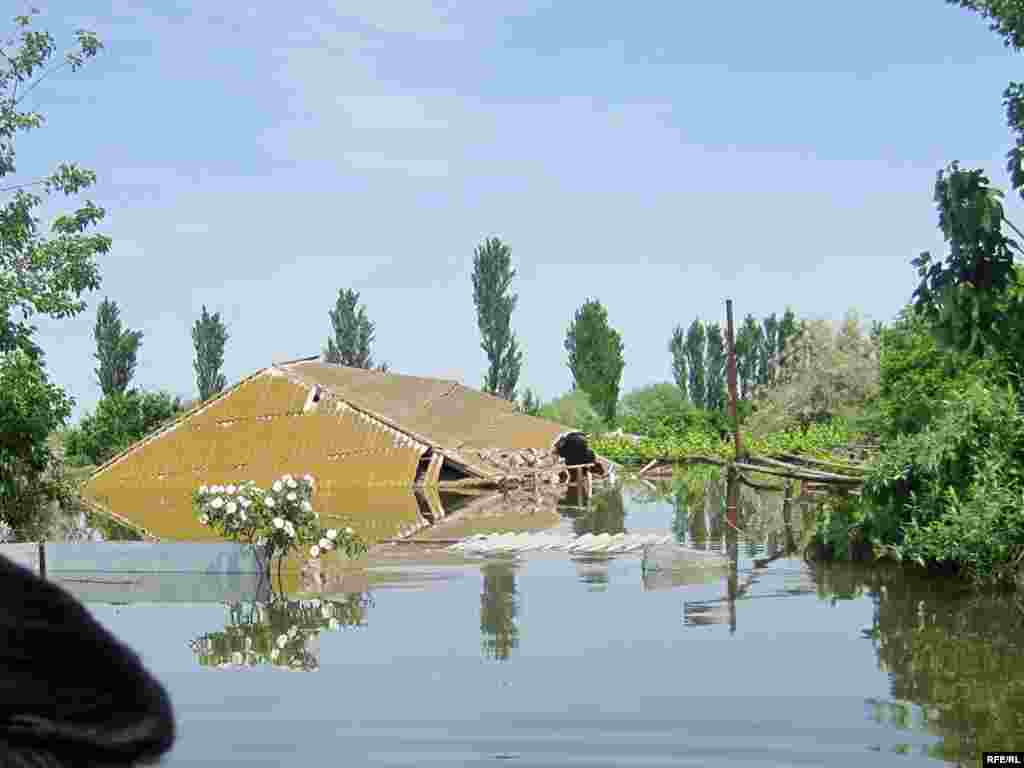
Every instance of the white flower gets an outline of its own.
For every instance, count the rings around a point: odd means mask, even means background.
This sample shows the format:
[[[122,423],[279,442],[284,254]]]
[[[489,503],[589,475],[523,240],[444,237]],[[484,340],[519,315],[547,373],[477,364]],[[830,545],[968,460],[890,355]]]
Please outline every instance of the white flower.
[[[264,501],[266,506],[271,508],[275,506],[275,502],[273,498],[271,497],[267,497]]]
[[[334,548],[334,544],[329,541],[325,539],[321,539],[321,542],[326,542],[325,548],[322,544],[322,548],[323,548],[329,551],[333,549]]]
[[[223,498],[217,497],[211,502],[211,506],[215,509],[220,509],[224,504]]]
[[[271,660],[274,661],[279,657],[280,653],[279,649],[275,647],[271,650],[270,657]]]
[[[289,637],[285,634],[281,634],[277,639],[277,646],[282,649],[287,643]]]
[[[210,488],[211,493],[220,493],[224,490],[222,486],[218,485],[215,485]]]
[[[292,479],[289,479],[286,484],[289,488],[294,489],[298,487],[298,485],[296,481]]]
[[[335,540],[339,532],[335,529],[329,529],[326,534],[326,537],[331,540]]]
[[[239,512],[239,516],[242,521],[246,521],[247,520],[247,516],[245,511],[244,510]]]
[[[236,486],[232,485],[228,485],[226,489],[226,493],[229,495],[234,495],[236,491]]]
[[[208,493],[209,488],[205,485],[201,485],[198,491],[200,495],[204,495]]]
[[[280,493],[283,489],[283,484],[279,481],[275,481],[272,486],[274,493]]]
[[[228,514],[233,514],[238,510],[238,505],[233,501],[229,501],[226,506],[226,510]]]
[[[273,520],[273,524],[275,528],[280,529],[284,528],[285,522],[281,517],[275,517]]]
[[[320,548],[315,545],[310,548],[310,555],[315,558],[320,555]]]
[[[353,535],[354,531],[351,527],[346,527],[345,529],[345,533],[350,536]]]
[[[199,520],[200,524],[205,526],[209,524],[209,519],[208,515],[204,514],[200,516]]]
[[[301,504],[302,511],[308,512],[312,511],[312,506],[308,500],[304,500]]]
[[[248,498],[243,496],[238,496],[238,502],[242,507],[247,509],[250,506],[251,502]]]
[[[287,501],[295,502],[297,499],[297,495],[293,492],[289,492],[286,496]]]
[[[293,625],[289,628],[288,632],[288,636],[290,637],[294,637],[297,633],[298,631],[298,627]]]
[[[295,538],[296,532],[294,527],[290,521],[285,521],[285,531],[290,538]]]
[[[329,540],[325,538],[321,538],[318,543],[321,548],[325,549],[329,549],[331,544]]]

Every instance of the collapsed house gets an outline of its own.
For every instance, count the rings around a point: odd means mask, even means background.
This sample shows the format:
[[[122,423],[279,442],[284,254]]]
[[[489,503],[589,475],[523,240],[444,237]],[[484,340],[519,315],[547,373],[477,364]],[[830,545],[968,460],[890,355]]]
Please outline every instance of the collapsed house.
[[[557,484],[568,480],[566,467],[593,463],[596,474],[604,471],[581,434],[558,424],[518,412],[513,403],[452,382],[327,364],[316,357],[275,364],[250,376],[132,446],[97,469],[84,486],[85,497],[99,509],[152,538],[193,541],[217,538],[213,532],[199,524],[192,508],[192,493],[201,485],[226,484],[249,480],[265,486],[284,473],[311,474],[318,482],[314,502],[323,519],[351,526],[373,542],[400,534],[444,513],[437,501],[437,489],[475,484],[505,486],[530,478],[534,484]],[[427,492],[412,494],[414,486]]]

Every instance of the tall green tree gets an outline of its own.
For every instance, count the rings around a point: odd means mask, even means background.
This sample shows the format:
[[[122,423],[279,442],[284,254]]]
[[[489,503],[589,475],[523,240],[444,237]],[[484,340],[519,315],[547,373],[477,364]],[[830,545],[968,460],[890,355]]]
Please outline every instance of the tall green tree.
[[[61,163],[44,179],[7,178],[16,174],[15,141],[19,135],[41,127],[45,119],[39,111],[23,109],[24,101],[37,85],[58,70],[66,67],[75,72],[103,47],[94,34],[79,29],[76,48],[63,56],[61,63],[51,64],[57,46],[49,32],[31,30],[32,15],[14,17],[17,39],[4,46],[4,54],[0,59],[0,177],[3,181],[0,197],[6,198],[0,206],[0,352],[21,349],[40,361],[43,353],[31,338],[36,328],[28,322],[35,314],[61,319],[80,314],[86,306],[81,294],[99,287],[100,281],[96,257],[110,251],[110,237],[88,231],[103,219],[105,211],[89,201],[70,214],[57,215],[52,222],[49,235],[42,233],[35,211],[43,202],[43,197],[28,190],[41,189],[47,196],[57,193],[70,197],[92,186],[97,175],[72,163]],[[22,315],[20,320],[13,319],[16,310]]]
[[[735,349],[737,365],[737,375],[739,390],[739,396],[744,399],[748,398],[759,379],[761,362],[763,357],[764,341],[763,331],[760,325],[751,314],[747,314],[736,335]]]
[[[704,325],[697,317],[688,329],[685,341],[685,349],[689,381],[689,390],[690,398],[696,408],[707,409],[706,368],[706,335]]]
[[[758,383],[762,385],[767,385],[773,382],[774,366],[778,350],[778,334],[779,322],[774,312],[762,321],[762,331],[764,342],[762,346],[762,356],[759,374]]]
[[[124,393],[133,376],[137,363],[137,356],[143,335],[142,331],[133,331],[122,327],[119,308],[115,302],[105,298],[97,308],[97,316],[94,332],[97,350],[94,356],[98,363],[95,373],[104,396]]]
[[[60,319],[80,314],[86,307],[81,295],[100,286],[97,257],[110,251],[109,237],[88,231],[102,220],[105,211],[88,201],[72,213],[56,215],[45,234],[37,210],[43,203],[43,194],[75,196],[95,183],[95,174],[72,163],[61,163],[44,179],[17,177],[16,142],[19,136],[43,126],[43,113],[26,107],[25,98],[55,71],[65,67],[74,72],[100,51],[101,44],[94,34],[79,29],[75,48],[53,62],[57,43],[48,32],[31,29],[33,14],[14,16],[15,38],[3,44],[0,59],[0,284],[0,515],[15,530],[41,516],[51,500],[61,501],[64,494],[53,480],[59,465],[45,440],[52,431],[65,423],[74,401],[49,380],[43,368],[43,353],[32,337],[36,329],[30,322],[35,314]]]
[[[472,275],[473,299],[477,314],[478,326],[482,337],[481,346],[488,359],[488,370],[485,376],[483,386],[484,391],[514,401],[522,362],[522,354],[511,327],[511,315],[517,303],[517,295],[509,293],[511,282],[517,273],[511,266],[511,249],[498,238],[488,238],[475,249]]]
[[[784,355],[787,350],[789,342],[795,337],[799,329],[799,323],[793,310],[788,306],[779,322],[777,333],[777,343],[778,355]]]
[[[687,366],[686,335],[681,325],[677,325],[673,331],[668,347],[671,357],[674,381],[685,399],[687,398],[689,381]]]
[[[328,345],[323,357],[325,362],[355,368],[370,369],[374,367],[372,356],[372,345],[375,338],[375,324],[368,319],[365,306],[359,304],[360,294],[352,289],[340,289],[335,308],[328,312],[332,327],[332,336],[328,338]]]
[[[204,401],[223,390],[226,385],[226,379],[222,372],[224,357],[224,348],[229,335],[219,313],[209,314],[205,305],[203,305],[201,315],[192,328],[192,336],[195,354],[193,366],[196,374],[197,387],[200,399]]]
[[[720,324],[711,322],[706,329],[707,341],[705,363],[706,391],[706,409],[712,411],[724,410],[726,402],[726,379],[725,375],[726,361],[726,354],[723,336]]]
[[[569,327],[564,345],[568,355],[568,365],[573,377],[573,388],[585,391],[602,419],[609,425],[614,423],[622,373],[624,367],[623,346],[620,334],[609,325],[606,308],[597,300],[587,300],[576,312]]]

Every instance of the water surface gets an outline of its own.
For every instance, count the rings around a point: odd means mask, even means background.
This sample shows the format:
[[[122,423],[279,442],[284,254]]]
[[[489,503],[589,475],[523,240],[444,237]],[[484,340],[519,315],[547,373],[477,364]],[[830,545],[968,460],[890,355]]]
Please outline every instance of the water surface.
[[[180,740],[166,765],[493,765],[497,759],[518,766],[572,765],[837,766],[976,764],[982,750],[1024,749],[1024,610],[1017,595],[980,595],[962,590],[954,582],[916,579],[899,570],[809,566],[793,553],[805,538],[800,525],[807,511],[795,504],[788,532],[782,522],[781,497],[746,491],[742,499],[737,571],[729,577],[668,583],[645,580],[639,556],[577,558],[555,553],[444,564],[423,551],[390,555],[364,593],[304,596],[272,605],[173,604],[89,605],[98,618],[134,648],[168,686],[180,721]],[[585,510],[566,503],[556,524],[580,533],[672,531],[688,545],[715,548],[727,546],[721,485],[692,482],[667,498],[643,486],[599,494]],[[781,554],[762,570],[753,560]]]

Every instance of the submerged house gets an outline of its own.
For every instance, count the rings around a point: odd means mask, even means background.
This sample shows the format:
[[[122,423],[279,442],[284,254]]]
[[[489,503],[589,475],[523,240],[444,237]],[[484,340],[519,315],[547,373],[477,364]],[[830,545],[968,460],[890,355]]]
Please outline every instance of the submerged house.
[[[581,435],[556,423],[520,413],[511,402],[476,391],[455,382],[325,364],[315,357],[272,365],[248,377],[127,449],[97,469],[84,486],[85,495],[96,507],[149,536],[162,539],[205,541],[216,535],[198,523],[192,508],[192,494],[201,484],[226,484],[250,479],[265,486],[285,472],[313,475],[318,483],[314,503],[323,520],[349,525],[373,542],[417,526],[424,515],[412,487],[439,488],[448,482],[473,478],[497,481],[508,472],[508,461],[525,469],[542,457],[558,453],[571,465],[594,459]]]

